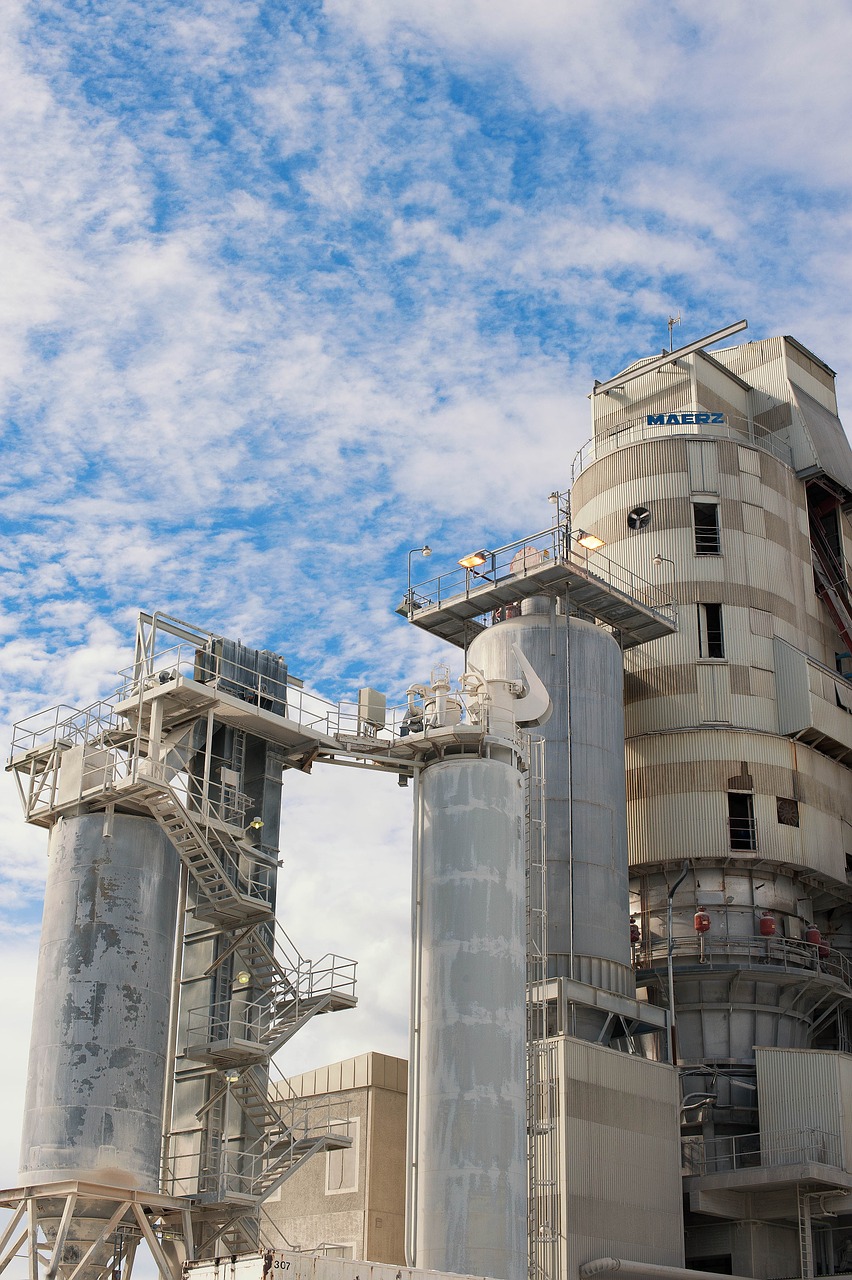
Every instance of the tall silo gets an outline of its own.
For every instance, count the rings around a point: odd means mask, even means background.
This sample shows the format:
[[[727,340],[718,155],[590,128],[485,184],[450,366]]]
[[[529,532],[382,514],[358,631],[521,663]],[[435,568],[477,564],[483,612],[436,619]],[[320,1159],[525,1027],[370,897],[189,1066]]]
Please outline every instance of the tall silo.
[[[516,740],[513,701],[518,719],[532,721],[546,714],[548,699],[544,688],[528,670],[529,694],[515,702],[507,680],[489,682],[479,725],[436,726],[425,732],[414,817],[414,949],[410,1099],[409,1260],[417,1267],[515,1280],[527,1271],[526,1066],[526,941],[523,759]]]
[[[40,947],[21,1153],[21,1181],[61,1181],[72,1177],[155,1192],[159,1184],[173,956],[175,947],[179,867],[178,854],[151,818],[99,813],[63,818],[53,827]]]
[[[520,615],[497,623],[480,633],[470,644],[469,663],[490,678],[517,679],[519,672],[512,646],[518,646],[541,676],[552,699],[551,719],[531,732],[545,739],[545,794],[547,833],[547,946],[549,975],[566,977],[619,994],[630,995],[635,991],[631,966],[625,808],[621,651],[610,633],[573,616],[567,629],[564,602],[535,596],[522,604]],[[601,1018],[589,1009],[576,1009],[576,1034],[584,1034],[585,1019],[598,1028]]]

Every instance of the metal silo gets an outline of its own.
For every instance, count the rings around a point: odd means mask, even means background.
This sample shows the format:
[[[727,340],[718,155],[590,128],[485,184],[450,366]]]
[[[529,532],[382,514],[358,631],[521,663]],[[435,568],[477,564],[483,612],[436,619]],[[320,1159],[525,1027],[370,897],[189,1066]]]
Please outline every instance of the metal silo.
[[[419,1065],[419,1129],[417,1139],[416,1266],[513,1280],[526,1272],[525,1017],[524,864],[522,843],[523,783],[517,768],[500,760],[468,758],[435,762],[423,771],[419,805],[421,878]]]
[[[549,721],[532,732],[545,738],[545,786],[547,833],[548,966],[551,976],[565,976],[618,993],[632,995],[626,837],[621,652],[611,635],[593,624],[571,618],[569,647],[566,651],[566,620],[555,599],[539,597],[524,602],[522,615],[493,625],[472,640],[468,664],[489,678],[518,679],[519,669],[511,648],[516,644],[541,677],[552,699],[553,711]],[[570,707],[568,693],[569,669],[571,690]],[[572,749],[569,754],[569,717]]]
[[[21,1151],[21,1182],[48,1182],[79,1178],[89,1182],[157,1191],[162,1140],[164,1086],[167,1067],[171,975],[175,943],[179,869],[178,854],[153,821],[144,817],[98,813],[61,819],[51,830],[49,871],[45,897]]]
[[[410,1106],[409,1258],[416,1267],[518,1280],[527,1273],[526,1067],[526,940],[523,758],[516,740],[515,724],[535,722],[548,711],[548,694],[534,672],[523,663],[529,694],[518,699],[519,685],[466,676],[469,703],[479,700],[470,724],[438,724],[425,732],[415,807],[414,948]]]

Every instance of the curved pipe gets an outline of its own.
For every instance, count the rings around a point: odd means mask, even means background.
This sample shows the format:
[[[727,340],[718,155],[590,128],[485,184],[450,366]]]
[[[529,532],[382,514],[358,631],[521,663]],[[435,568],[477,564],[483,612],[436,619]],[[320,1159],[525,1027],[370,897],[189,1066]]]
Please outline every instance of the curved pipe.
[[[584,1280],[595,1276],[619,1273],[628,1276],[636,1277],[640,1280],[714,1280],[718,1280],[718,1274],[698,1270],[605,1257],[582,1264],[579,1268],[579,1276]],[[746,1277],[733,1276],[730,1280],[751,1280]]]
[[[517,644],[512,643],[512,651],[524,677],[528,692],[515,700],[513,711],[517,724],[526,726],[543,725],[552,715],[552,704],[547,688]]]

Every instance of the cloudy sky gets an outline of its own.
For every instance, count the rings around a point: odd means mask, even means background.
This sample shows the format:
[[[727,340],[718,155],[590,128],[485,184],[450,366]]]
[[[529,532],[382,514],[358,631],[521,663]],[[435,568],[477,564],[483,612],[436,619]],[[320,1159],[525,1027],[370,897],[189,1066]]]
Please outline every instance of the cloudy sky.
[[[847,0],[718,0],[717,4],[555,0],[7,0],[0,7],[0,388],[5,449],[0,484],[3,652],[0,676],[4,741],[14,721],[55,701],[81,706],[108,692],[128,656],[137,609],[152,607],[287,655],[292,670],[333,699],[368,683],[397,696],[441,651],[391,612],[406,588],[406,551],[428,540],[435,550],[430,572],[477,545],[503,543],[550,522],[546,494],[569,483],[571,458],[587,436],[589,385],[666,344],[668,315],[683,315],[675,339],[687,341],[746,315],[751,338],[791,332],[838,371],[842,407],[852,394],[852,213],[852,4]],[[334,948],[361,961],[361,1007],[305,1032],[284,1064],[295,1070],[370,1049],[406,1054],[409,792],[351,771],[330,769],[290,780],[283,833],[283,923],[309,956]],[[6,970],[7,1095],[15,1106],[0,1144],[6,1186],[12,1184],[45,856],[45,833],[24,827],[7,777],[0,810],[2,944]]]

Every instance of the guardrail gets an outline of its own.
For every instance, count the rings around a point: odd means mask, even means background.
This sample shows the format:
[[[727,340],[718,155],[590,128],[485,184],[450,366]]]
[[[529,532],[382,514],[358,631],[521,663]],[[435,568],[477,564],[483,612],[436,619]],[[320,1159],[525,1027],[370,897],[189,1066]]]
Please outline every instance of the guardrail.
[[[838,951],[832,950],[825,956],[819,955],[819,944],[778,937],[747,936],[740,938],[718,939],[709,934],[703,934],[703,947],[700,939],[674,939],[672,953],[675,960],[688,959],[708,970],[721,967],[757,968],[774,967],[789,972],[804,970],[837,978],[852,991],[852,963]],[[665,966],[668,953],[666,939],[658,939],[649,943],[641,942],[636,948],[637,968],[646,969]]]
[[[704,1140],[700,1135],[681,1139],[681,1160],[682,1172],[689,1177],[758,1167],[776,1167],[807,1162],[819,1163],[838,1168],[842,1168],[842,1151],[840,1135],[816,1129],[808,1128],[777,1133],[762,1134],[759,1132]]]
[[[595,436],[585,443],[577,453],[572,463],[572,481],[595,461],[620,449],[637,443],[675,437],[697,437],[730,439],[747,446],[759,448],[771,454],[787,465],[792,465],[792,451],[790,445],[779,439],[773,433],[749,434],[747,422],[739,429],[729,423],[708,426],[677,423],[672,425],[650,424],[643,419],[629,423],[606,435]]]
[[[340,1133],[340,1129],[350,1122],[350,1103],[330,1098],[300,1098],[274,1102],[281,1115],[280,1129],[272,1139],[266,1134],[246,1146],[238,1145],[244,1140],[225,1141],[220,1133],[206,1138],[200,1130],[195,1135],[196,1150],[171,1157],[166,1163],[164,1181],[168,1194],[176,1197],[202,1195],[205,1199],[227,1201],[232,1195],[256,1197],[263,1178],[276,1166],[287,1161],[289,1154],[298,1143]],[[231,1105],[234,1112],[238,1110],[235,1101]]]
[[[473,568],[458,567],[412,587],[398,608],[410,618],[420,609],[438,607],[460,599],[466,599],[482,587],[526,575],[546,563],[576,566],[588,578],[618,592],[672,622],[676,622],[676,605],[670,595],[597,551],[580,546],[578,531],[566,536],[566,527],[559,525],[532,534],[487,553],[484,563]]]

